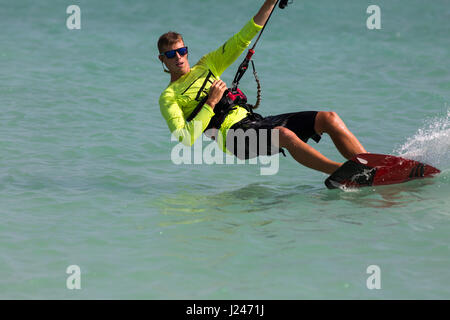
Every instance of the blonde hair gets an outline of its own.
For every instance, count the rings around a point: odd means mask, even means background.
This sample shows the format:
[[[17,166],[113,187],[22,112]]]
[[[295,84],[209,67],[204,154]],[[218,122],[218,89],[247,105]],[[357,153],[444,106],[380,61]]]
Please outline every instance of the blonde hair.
[[[164,47],[166,47],[171,45],[179,41],[183,41],[184,44],[184,41],[182,35],[176,32],[170,31],[160,36],[160,37],[157,44],[158,46],[159,53],[162,54],[163,52]]]

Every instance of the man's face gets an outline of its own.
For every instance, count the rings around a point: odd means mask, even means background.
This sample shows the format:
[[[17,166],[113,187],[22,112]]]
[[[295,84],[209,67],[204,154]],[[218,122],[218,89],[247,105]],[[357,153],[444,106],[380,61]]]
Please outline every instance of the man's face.
[[[172,74],[176,75],[181,76],[189,72],[190,68],[188,60],[188,54],[181,56],[177,51],[174,58],[168,58],[164,55],[158,57],[166,66],[170,72]],[[175,43],[164,48],[163,53],[171,50],[175,50],[181,48],[185,46],[183,41],[180,40]]]

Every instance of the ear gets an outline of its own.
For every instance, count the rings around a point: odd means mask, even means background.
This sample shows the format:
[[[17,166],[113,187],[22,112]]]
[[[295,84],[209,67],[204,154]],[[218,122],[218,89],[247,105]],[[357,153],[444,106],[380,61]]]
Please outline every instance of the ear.
[[[163,63],[164,63],[163,58],[161,55],[158,55],[159,60]]]

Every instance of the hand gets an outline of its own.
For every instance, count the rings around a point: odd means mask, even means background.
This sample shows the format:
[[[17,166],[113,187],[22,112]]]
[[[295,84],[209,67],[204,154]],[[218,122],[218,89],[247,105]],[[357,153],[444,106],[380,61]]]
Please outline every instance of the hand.
[[[215,80],[210,87],[208,100],[206,102],[210,107],[214,109],[215,105],[220,101],[224,93],[227,89],[227,87],[226,83],[221,80]]]

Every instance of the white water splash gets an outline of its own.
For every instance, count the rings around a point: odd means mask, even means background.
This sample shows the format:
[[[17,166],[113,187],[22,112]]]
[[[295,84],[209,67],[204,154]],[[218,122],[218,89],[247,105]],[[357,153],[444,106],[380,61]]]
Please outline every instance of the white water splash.
[[[447,110],[446,116],[435,118],[427,121],[424,127],[418,130],[418,132],[412,137],[408,138],[406,142],[400,147],[393,151],[395,155],[432,165],[442,170],[448,169],[450,166],[450,110]]]

